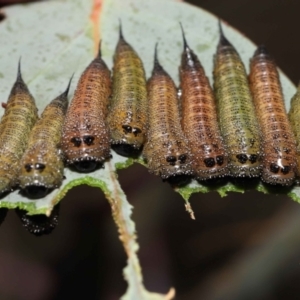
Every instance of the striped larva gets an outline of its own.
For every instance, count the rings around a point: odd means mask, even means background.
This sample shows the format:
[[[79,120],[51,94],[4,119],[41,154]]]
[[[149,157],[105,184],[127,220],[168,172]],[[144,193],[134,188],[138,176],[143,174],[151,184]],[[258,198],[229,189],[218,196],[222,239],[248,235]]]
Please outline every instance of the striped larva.
[[[184,49],[181,57],[180,76],[181,94],[182,124],[183,130],[189,142],[190,147],[194,157],[193,169],[197,180],[204,180],[223,176],[228,174],[228,167],[227,169],[228,158],[221,135],[218,124],[215,100],[209,81],[201,64],[196,55],[188,46],[182,26],[181,26],[183,37]]]
[[[28,89],[22,78],[20,66],[20,62],[19,62],[17,79],[13,86],[6,104],[4,105],[5,111],[0,124],[0,158],[1,156],[0,165],[0,193],[8,191],[16,185],[20,168],[20,160],[26,148],[30,132],[38,117],[35,101]]]
[[[289,113],[289,120],[292,127],[293,132],[296,139],[296,151],[297,171],[297,177],[300,177],[300,83],[295,94],[292,98],[291,101],[291,105]]]
[[[105,63],[101,57],[101,51],[99,45],[99,52],[97,56],[84,71],[80,78],[73,98],[68,109],[63,127],[62,146],[63,152],[65,156],[67,164],[75,167],[80,172],[93,172],[98,166],[102,166],[105,160],[111,157],[110,153],[109,130],[105,121],[107,114],[107,110],[109,99],[111,92],[111,85],[110,72]]]
[[[119,39],[114,56],[112,95],[110,109],[108,117],[108,124],[110,129],[111,139],[111,148],[123,156],[135,156],[139,155],[145,142],[146,126],[147,93],[146,86],[146,81],[144,68],[141,60],[135,51],[125,40],[122,33],[122,29],[120,24],[120,34]]]
[[[48,191],[60,186],[63,179],[63,171],[64,167],[63,158],[60,147],[60,143],[62,134],[62,128],[66,111],[68,106],[68,98],[67,98],[71,80],[70,80],[66,91],[50,102],[42,113],[41,117],[36,123],[31,131],[27,148],[21,160],[21,166],[19,178],[19,184],[21,189],[25,190],[26,194],[31,198],[42,198]]]
[[[214,59],[214,88],[217,102],[217,106],[221,132],[223,136],[228,152],[229,160],[229,170],[231,175],[235,177],[259,177],[261,169],[261,137],[259,127],[251,94],[244,65],[239,55],[236,50],[224,35],[220,24],[220,39]]]
[[[147,162],[150,172],[156,175],[160,175],[162,179],[176,185],[181,185],[186,183],[192,174],[192,156],[189,149],[187,140],[181,128],[180,119],[176,86],[171,78],[162,67],[159,62],[157,56],[157,45],[155,51],[154,66],[151,77],[148,81],[147,85],[149,102],[148,109],[148,114],[149,126],[147,134],[147,141],[145,145],[143,153],[144,157]]]
[[[262,180],[267,183],[272,184],[286,185],[287,186],[292,184],[295,178],[296,160],[296,148],[295,139],[286,113],[278,71],[275,63],[266,50],[264,46],[260,46],[255,52],[250,64],[250,71],[249,80],[260,125],[262,131],[263,141],[262,145],[264,154],[263,161]]]

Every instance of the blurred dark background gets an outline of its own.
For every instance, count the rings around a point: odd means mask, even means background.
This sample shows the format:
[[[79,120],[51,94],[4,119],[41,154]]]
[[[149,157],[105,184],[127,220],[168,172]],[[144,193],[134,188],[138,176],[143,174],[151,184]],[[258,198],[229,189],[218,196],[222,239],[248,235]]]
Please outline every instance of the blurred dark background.
[[[176,287],[177,299],[183,300],[206,299],[261,299],[300,299],[300,205],[285,196],[273,196],[250,192],[243,194],[231,194],[224,199],[215,193],[192,195],[191,202],[197,218],[194,222],[185,211],[183,200],[167,184],[163,184],[159,178],[149,175],[145,168],[137,165],[119,172],[120,182],[130,202],[134,205],[133,218],[136,223],[139,241],[141,248],[139,252],[146,287],[152,291],[165,293],[172,286]],[[0,230],[0,299],[39,300],[76,298],[115,300],[126,291],[126,284],[121,275],[126,259],[110,213],[110,208],[101,191],[82,186],[72,190],[62,202],[59,225],[51,235],[37,238],[24,230],[14,212],[10,211]],[[257,44],[265,43],[280,67],[295,84],[300,79],[300,53],[299,22],[300,2],[296,0],[207,0],[195,1],[190,2],[215,14],[246,35]]]

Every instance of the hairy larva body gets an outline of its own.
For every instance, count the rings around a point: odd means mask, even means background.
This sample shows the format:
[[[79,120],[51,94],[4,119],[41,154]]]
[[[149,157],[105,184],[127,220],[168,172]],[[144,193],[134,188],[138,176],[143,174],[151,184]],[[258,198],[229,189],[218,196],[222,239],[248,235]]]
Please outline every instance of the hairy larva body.
[[[228,158],[218,124],[215,100],[209,81],[202,66],[195,53],[189,47],[186,41],[183,30],[184,49],[181,58],[180,74],[181,96],[182,122],[183,130],[189,142],[190,147],[194,157],[193,169],[196,177],[199,181],[228,175]]]
[[[297,177],[300,177],[300,83],[295,94],[292,98],[291,101],[291,105],[289,113],[289,117],[290,123],[292,127],[293,132],[296,139],[296,151],[297,171]]]
[[[106,159],[110,158],[110,152],[109,131],[105,120],[107,116],[107,111],[109,99],[111,92],[111,85],[110,72],[102,58],[100,48],[99,54],[90,64],[83,73],[80,78],[73,98],[68,109],[63,127],[62,146],[63,151],[67,164],[75,167],[78,172],[89,172],[94,171],[97,167],[102,165]]]
[[[108,117],[108,121],[111,137],[111,147],[118,153],[124,156],[135,156],[139,155],[145,142],[146,126],[147,119],[146,118],[147,100],[146,79],[143,64],[137,53],[125,40],[120,27],[120,37],[115,51],[114,58],[113,75],[112,79],[113,85],[110,109]]]
[[[148,114],[149,126],[147,134],[147,141],[144,148],[143,154],[147,162],[150,172],[160,176],[164,181],[166,180],[172,184],[183,185],[192,174],[192,156],[189,149],[187,140],[181,128],[176,87],[173,81],[160,64],[157,59],[157,54],[155,54],[155,60],[152,75],[147,84],[149,102],[148,109]]]
[[[38,117],[35,101],[23,80],[21,75],[20,62],[19,63],[17,79],[13,86],[6,104],[5,105],[5,111],[0,124],[0,158],[1,156],[0,165],[0,193],[8,191],[17,184],[18,176],[20,168],[20,160],[26,148],[30,132]]]
[[[51,189],[59,187],[63,180],[63,173],[64,165],[62,153],[60,147],[62,132],[62,128],[66,111],[67,111],[68,101],[67,97],[71,81],[70,81],[66,91],[50,102],[42,113],[41,117],[36,123],[31,131],[27,148],[21,160],[20,166],[21,164],[19,179],[20,188],[26,191],[27,195],[32,198],[41,198]]]
[[[263,150],[264,154],[263,161],[262,180],[269,184],[290,185],[293,183],[295,177],[296,161],[296,149],[295,140],[289,123],[284,104],[282,91],[276,64],[266,51],[265,47],[261,46],[255,52],[250,64],[250,73],[249,78],[258,117],[263,137]]]
[[[235,177],[259,177],[261,169],[261,137],[258,122],[255,114],[255,110],[251,94],[249,87],[245,68],[238,53],[229,41],[224,36],[220,24],[220,40],[217,48],[217,52],[214,58],[214,88],[217,102],[217,106],[221,131],[228,151],[229,161],[229,166],[230,174]]]

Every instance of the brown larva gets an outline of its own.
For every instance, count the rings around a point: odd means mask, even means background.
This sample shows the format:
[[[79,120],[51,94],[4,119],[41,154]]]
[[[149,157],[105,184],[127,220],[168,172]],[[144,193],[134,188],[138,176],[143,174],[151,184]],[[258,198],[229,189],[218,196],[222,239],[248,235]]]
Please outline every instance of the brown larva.
[[[274,61],[267,52],[265,46],[260,46],[255,52],[250,64],[250,73],[249,78],[256,109],[262,132],[263,138],[263,150],[264,154],[263,161],[262,180],[270,184],[291,185],[295,179],[296,159],[296,150],[295,139],[286,113],[279,76],[276,65]]]
[[[145,141],[146,127],[147,92],[146,87],[146,81],[144,68],[141,60],[135,51],[125,40],[122,33],[121,24],[120,26],[120,34],[118,43],[115,51],[112,82],[112,96],[108,120],[108,124],[110,129],[111,139],[111,147],[118,153],[125,156],[137,156],[141,151]]]
[[[168,181],[172,184],[181,185],[187,182],[192,173],[192,158],[186,137],[185,137],[181,127],[176,86],[171,78],[161,66],[157,58],[157,47],[156,45],[154,64],[152,75],[147,84],[149,102],[148,109],[149,128],[147,134],[147,140],[143,154],[147,162],[150,172],[160,176],[164,181]]]
[[[0,154],[1,158],[0,163],[0,193],[8,191],[17,184],[17,181],[20,168],[20,160],[26,148],[30,132],[38,117],[35,101],[28,89],[21,76],[20,63],[19,63],[17,79],[11,90],[7,103],[5,105],[5,111],[0,124]]]
[[[27,148],[22,158],[20,165],[21,165],[19,179],[20,188],[24,190],[30,198],[42,198],[48,191],[61,185],[63,178],[63,171],[64,167],[63,158],[60,147],[60,143],[62,134],[62,128],[66,111],[68,106],[68,98],[67,98],[71,80],[70,81],[66,91],[50,102],[43,112],[40,119],[36,123],[31,131]]]
[[[73,98],[67,112],[63,128],[62,147],[66,160],[67,164],[72,165],[80,172],[89,172],[94,171],[97,167],[102,165],[110,156],[110,148],[109,131],[105,120],[107,115],[107,110],[109,99],[111,92],[111,85],[110,72],[105,63],[101,57],[101,51],[99,45],[99,54],[90,64],[83,73],[80,78]]]
[[[184,48],[181,58],[180,74],[181,94],[182,120],[182,124],[183,130],[189,142],[190,147],[194,157],[193,169],[198,180],[204,180],[223,176],[228,174],[228,167],[227,169],[228,158],[221,135],[218,124],[215,100],[209,81],[202,66],[195,53],[188,46],[183,29],[181,26],[183,36]]]

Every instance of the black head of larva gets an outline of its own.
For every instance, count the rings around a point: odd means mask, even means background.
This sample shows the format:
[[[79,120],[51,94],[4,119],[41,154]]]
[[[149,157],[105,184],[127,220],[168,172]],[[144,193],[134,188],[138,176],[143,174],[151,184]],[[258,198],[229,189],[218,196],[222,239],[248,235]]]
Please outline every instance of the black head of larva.
[[[191,181],[191,175],[185,174],[175,174],[177,175],[173,175],[165,179],[163,179],[164,182],[168,182],[170,184],[174,186],[179,186],[177,187],[183,186],[187,184]]]
[[[49,190],[48,189],[48,188],[42,185],[29,185],[24,188],[25,192],[28,197],[28,198],[33,199],[38,199],[42,198],[46,196]]]
[[[37,215],[29,216],[25,210],[17,209],[15,210],[20,219],[23,226],[25,228],[31,233],[37,236],[41,236],[42,235],[51,233],[54,228],[58,225],[59,209],[59,204],[53,208],[53,209],[49,217],[45,215]]]
[[[141,152],[143,147],[137,147],[137,146],[133,144],[121,143],[114,143],[116,144],[112,144],[111,147],[114,151],[120,155],[127,157],[138,157]]]
[[[88,173],[94,171],[99,165],[99,164],[96,160],[90,159],[86,158],[88,159],[82,159],[79,161],[75,161],[73,164],[75,168],[78,172],[84,173]]]

